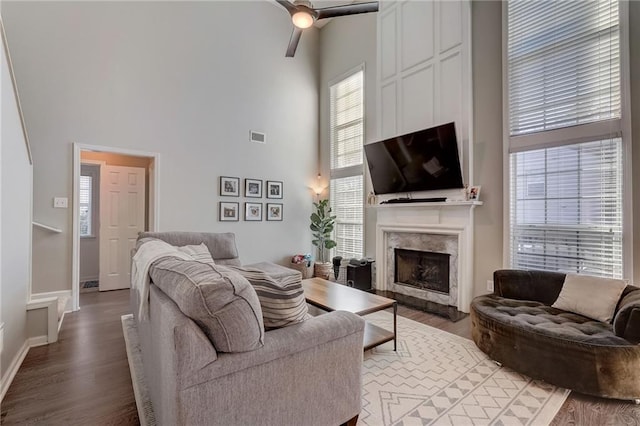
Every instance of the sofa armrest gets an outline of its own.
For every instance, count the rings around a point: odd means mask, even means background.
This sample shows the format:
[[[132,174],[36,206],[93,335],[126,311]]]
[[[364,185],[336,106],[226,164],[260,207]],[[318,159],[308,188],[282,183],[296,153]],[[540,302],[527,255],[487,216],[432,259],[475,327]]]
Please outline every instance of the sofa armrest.
[[[614,332],[616,335],[625,339],[632,343],[640,343],[640,288],[627,286],[619,303],[613,323]]]
[[[352,313],[338,311],[311,318],[299,324],[266,332],[264,347],[250,352],[240,353],[219,353],[217,360],[202,368],[192,370],[183,377],[179,377],[176,424],[245,425],[253,424],[286,426],[293,425],[319,426],[343,424],[361,412],[364,320]]]
[[[548,305],[552,305],[556,300],[562,288],[566,274],[561,273],[542,271],[514,270],[498,270],[494,272],[494,294],[503,297],[512,299],[536,301]]]
[[[191,351],[189,359],[178,363],[182,366],[179,388],[186,388],[246,369],[268,363],[276,359],[297,354],[332,341],[355,335],[359,343],[358,351],[362,354],[362,348],[364,332],[364,319],[352,313],[341,311],[337,311],[310,318],[301,323],[266,332],[263,347],[252,351],[239,353],[217,353],[217,359],[211,359],[209,353],[203,348],[200,360]],[[346,351],[353,349],[345,347]]]

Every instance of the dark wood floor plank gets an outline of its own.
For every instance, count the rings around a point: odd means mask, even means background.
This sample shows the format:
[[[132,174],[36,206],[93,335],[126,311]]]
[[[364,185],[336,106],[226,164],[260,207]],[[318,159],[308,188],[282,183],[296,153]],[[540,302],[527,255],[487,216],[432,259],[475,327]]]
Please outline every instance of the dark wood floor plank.
[[[120,320],[121,315],[130,312],[128,290],[101,293],[95,292],[81,294],[81,311],[66,315],[58,343],[31,349],[2,403],[0,412],[2,425],[30,424],[57,425],[138,425],[138,420]],[[630,402],[603,399],[572,393],[552,422],[553,426],[569,425],[586,426],[593,425],[640,426],[640,407]],[[469,316],[455,323],[448,319],[399,305],[397,315],[470,339],[471,335]]]

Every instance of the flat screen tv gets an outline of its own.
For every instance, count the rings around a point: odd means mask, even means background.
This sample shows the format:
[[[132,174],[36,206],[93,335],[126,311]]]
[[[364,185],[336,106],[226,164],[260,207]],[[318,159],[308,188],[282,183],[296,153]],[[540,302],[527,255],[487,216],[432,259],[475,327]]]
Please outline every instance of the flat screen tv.
[[[365,153],[372,181],[374,192],[378,194],[384,194],[447,189],[463,188],[463,183],[458,152],[456,133],[454,123],[450,123],[418,131],[365,145]]]

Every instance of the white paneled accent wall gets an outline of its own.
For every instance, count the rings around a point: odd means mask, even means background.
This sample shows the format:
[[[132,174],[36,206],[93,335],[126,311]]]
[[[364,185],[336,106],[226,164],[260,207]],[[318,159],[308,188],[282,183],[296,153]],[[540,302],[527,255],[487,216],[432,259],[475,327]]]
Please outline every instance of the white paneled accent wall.
[[[378,133],[381,139],[390,137],[453,121],[457,128],[464,179],[469,184],[472,176],[471,117],[471,7],[469,1],[409,1],[383,1],[378,17]]]

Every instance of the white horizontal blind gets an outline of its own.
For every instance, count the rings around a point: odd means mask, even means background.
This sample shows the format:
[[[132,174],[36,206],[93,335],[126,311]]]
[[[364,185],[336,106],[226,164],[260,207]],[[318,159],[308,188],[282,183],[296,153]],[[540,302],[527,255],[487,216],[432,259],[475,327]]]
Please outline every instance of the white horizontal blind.
[[[80,211],[80,236],[92,236],[92,195],[93,176],[89,176],[81,175],[80,178],[79,197]]]
[[[359,71],[330,87],[330,120],[331,142],[330,147],[331,169],[338,169],[363,164],[363,119],[364,115],[363,92],[363,72]]]
[[[519,269],[535,269],[577,273],[622,279],[622,219],[622,141],[617,138],[607,140],[515,153],[511,155],[511,267]]]
[[[337,216],[334,237],[337,244],[335,254],[347,259],[352,258],[362,258],[364,251],[363,245],[364,211],[363,146],[364,124],[363,71],[359,70],[330,87],[330,160],[331,170],[330,193],[330,204],[332,208],[332,213]]]
[[[618,2],[613,0],[547,1],[513,0],[508,3],[508,71],[509,93],[509,128],[511,136],[516,136],[621,117],[620,67],[620,40]]]
[[[346,259],[353,258],[362,258],[363,252],[363,175],[343,178],[332,179],[330,184],[331,198],[331,205],[333,212],[337,217],[335,231],[335,240],[337,243],[336,254]]]

